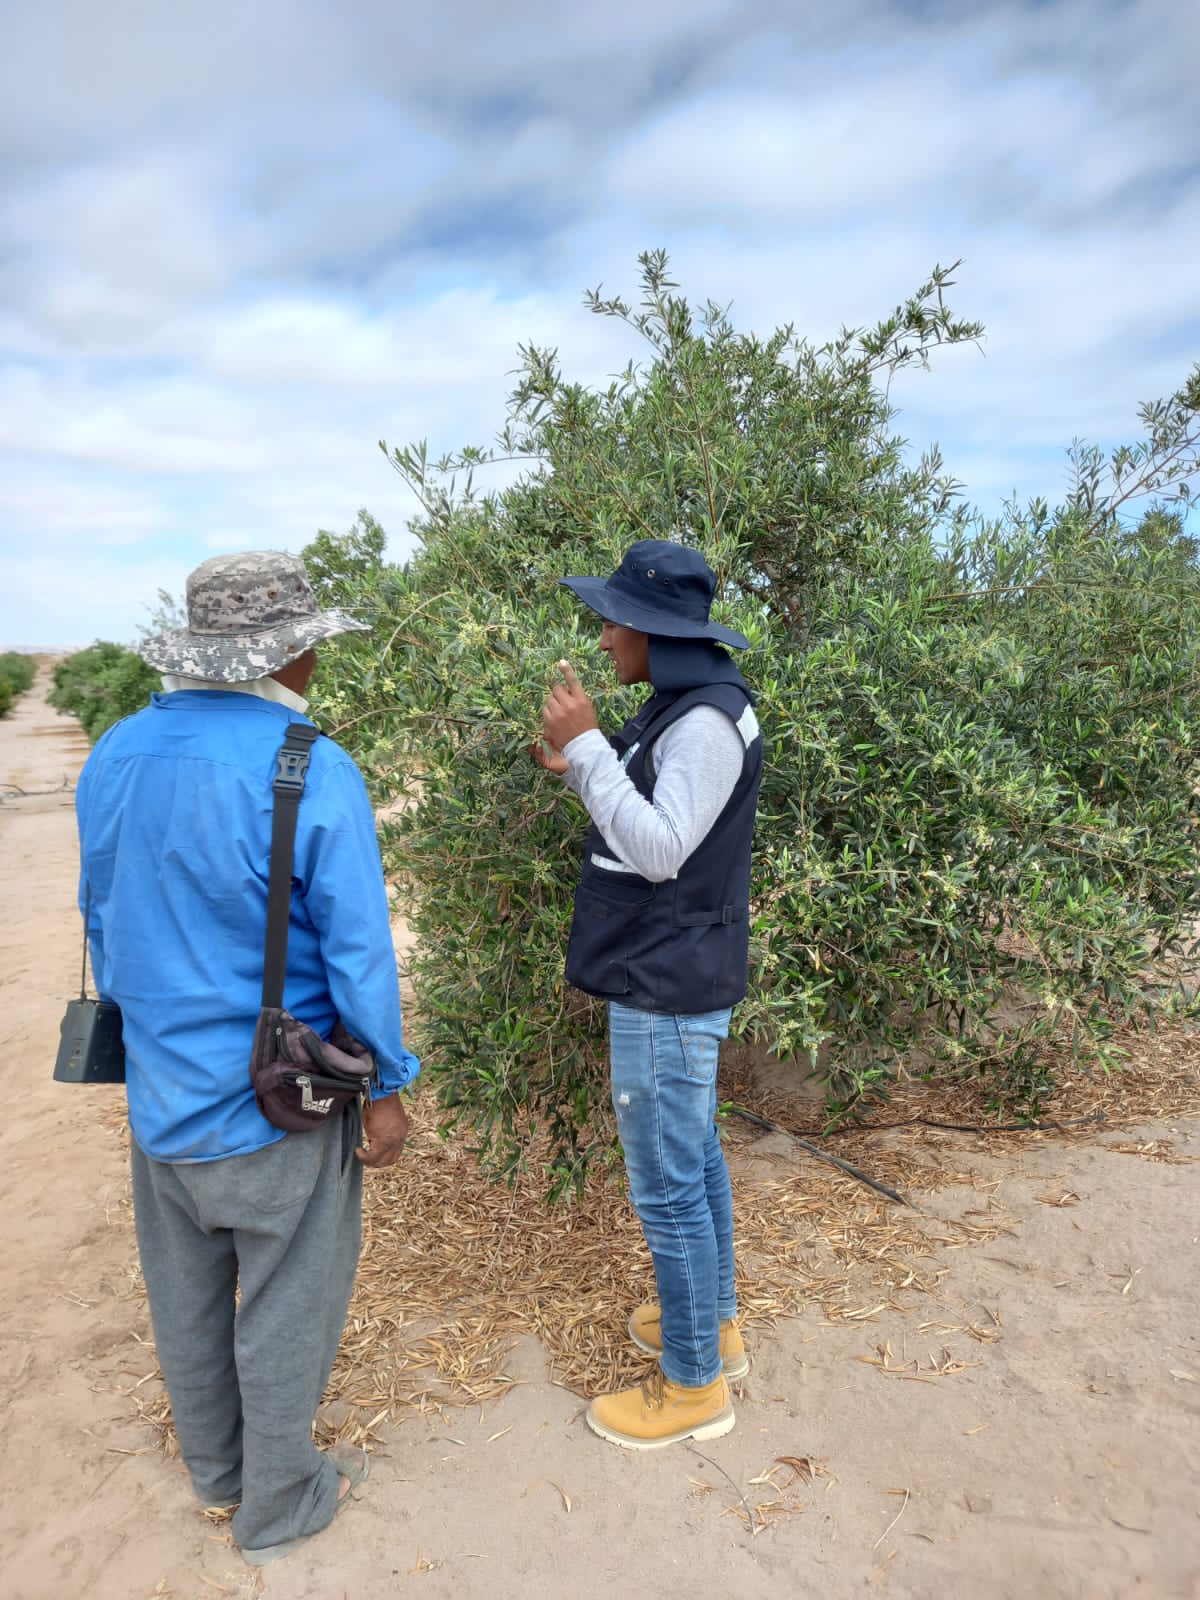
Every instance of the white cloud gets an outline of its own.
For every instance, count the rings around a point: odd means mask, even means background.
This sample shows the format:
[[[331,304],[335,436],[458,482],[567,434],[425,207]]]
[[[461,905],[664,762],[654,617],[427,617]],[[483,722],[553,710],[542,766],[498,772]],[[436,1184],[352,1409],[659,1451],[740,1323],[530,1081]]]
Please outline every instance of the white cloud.
[[[194,153],[162,152],[117,162],[85,164],[37,182],[28,182],[9,195],[2,220],[12,247],[27,251],[33,317],[56,331],[68,345],[81,346],[134,338],[176,307],[227,288],[230,268],[211,196],[217,180],[212,161]]]
[[[170,588],[212,550],[263,544],[297,550],[319,526],[344,529],[362,504],[379,516],[403,554],[413,498],[374,447],[428,436],[433,452],[489,440],[501,421],[520,342],[558,347],[570,375],[600,383],[637,349],[626,332],[581,310],[584,285],[636,291],[635,253],[665,243],[686,293],[734,303],[734,322],[763,334],[783,320],[815,339],[880,317],[938,262],[966,257],[952,304],[987,323],[986,355],[954,350],[892,387],[901,429],[917,448],[936,437],[971,492],[994,505],[1007,490],[1055,493],[1063,481],[1060,452],[1076,433],[1112,443],[1135,432],[1134,404],[1176,387],[1196,356],[1200,138],[1190,77],[1200,49],[1200,11],[1166,0],[905,7],[855,0],[839,8],[772,0],[617,0],[602,9],[515,0],[502,17],[461,0],[417,13],[377,0],[350,0],[335,13],[308,0],[215,1],[202,12],[137,0],[13,0],[0,73],[0,158],[8,172],[0,220],[9,247],[0,263],[0,540],[18,559],[4,571],[0,639],[25,627],[99,630],[97,606],[128,636],[161,582]],[[45,94],[45,62],[55,62],[55,94]]]
[[[417,304],[373,312],[345,297],[291,296],[264,300],[183,330],[180,342],[201,369],[240,384],[309,384],[354,391],[384,389],[428,397],[432,391],[460,390],[500,372],[529,328],[561,320],[561,311],[547,296],[525,296],[505,301],[494,289],[459,289],[435,295]]]
[[[106,546],[133,544],[161,528],[163,508],[157,497],[145,487],[79,480],[39,463],[23,462],[19,471],[0,480],[0,526],[37,529],[40,546],[57,545],[68,550],[75,550],[82,537]]]
[[[39,552],[0,554],[0,589],[13,600],[5,610],[1,638],[6,648],[80,648],[100,637],[133,644],[142,625],[148,624],[159,588],[182,594],[186,572],[203,557],[204,551],[183,560],[164,552],[116,566],[109,554],[82,545],[67,563]]]

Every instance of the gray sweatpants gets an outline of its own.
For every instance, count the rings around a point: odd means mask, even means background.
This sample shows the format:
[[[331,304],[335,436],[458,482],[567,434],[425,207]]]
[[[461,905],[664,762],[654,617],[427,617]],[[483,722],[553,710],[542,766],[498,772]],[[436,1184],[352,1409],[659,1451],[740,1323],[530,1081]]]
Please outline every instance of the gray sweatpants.
[[[151,1160],[132,1142],[132,1165],[136,1231],[157,1348],[183,1457],[197,1494],[205,1504],[242,1502],[233,1520],[233,1535],[241,1548],[256,1549],[318,1531],[331,1522],[337,1503],[338,1473],[312,1441],[311,1426],[326,1386],[347,1312],[360,1247],[362,1166],[352,1153],[359,1136],[356,1108],[316,1132],[290,1135],[252,1154],[203,1163],[171,1164]]]

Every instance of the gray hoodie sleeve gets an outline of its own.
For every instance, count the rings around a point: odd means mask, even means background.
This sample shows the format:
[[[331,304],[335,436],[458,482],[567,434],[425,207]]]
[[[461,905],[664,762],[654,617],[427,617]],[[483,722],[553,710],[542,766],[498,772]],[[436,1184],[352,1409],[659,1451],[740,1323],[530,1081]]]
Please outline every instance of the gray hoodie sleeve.
[[[563,752],[569,767],[563,781],[577,793],[622,866],[656,883],[673,877],[707,835],[732,794],[743,766],[744,742],[731,718],[713,706],[697,705],[656,739],[653,749],[656,776],[652,803],[643,798],[627,775],[610,743],[597,728],[570,740]]]

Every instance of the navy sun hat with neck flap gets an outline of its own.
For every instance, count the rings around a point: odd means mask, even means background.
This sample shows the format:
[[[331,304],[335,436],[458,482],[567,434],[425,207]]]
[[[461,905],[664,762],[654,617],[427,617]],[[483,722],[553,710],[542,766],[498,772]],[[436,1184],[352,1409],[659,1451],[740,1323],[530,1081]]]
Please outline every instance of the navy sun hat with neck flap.
[[[604,620],[655,636],[676,639],[707,639],[739,649],[749,649],[749,641],[737,631],[708,619],[716,584],[716,575],[696,549],[666,541],[642,540],[631,546],[610,578],[568,577],[558,580]]]

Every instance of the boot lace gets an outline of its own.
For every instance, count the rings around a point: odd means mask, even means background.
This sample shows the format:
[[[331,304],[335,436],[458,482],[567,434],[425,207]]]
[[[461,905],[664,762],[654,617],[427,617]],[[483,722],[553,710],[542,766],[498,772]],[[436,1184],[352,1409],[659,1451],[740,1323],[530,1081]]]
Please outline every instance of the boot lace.
[[[661,1368],[657,1368],[641,1385],[643,1402],[648,1410],[653,1411],[661,1409],[664,1401],[664,1378]]]

